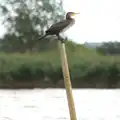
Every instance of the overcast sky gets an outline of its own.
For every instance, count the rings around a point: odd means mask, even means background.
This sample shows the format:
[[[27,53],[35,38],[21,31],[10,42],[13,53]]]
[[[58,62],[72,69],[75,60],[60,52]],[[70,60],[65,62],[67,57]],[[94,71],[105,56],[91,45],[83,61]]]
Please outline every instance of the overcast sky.
[[[91,42],[98,42],[114,40],[119,40],[120,42],[120,0],[64,0],[64,10],[65,8],[66,12],[71,11],[79,12],[82,13],[78,16],[76,16],[76,24],[70,29],[66,32],[68,36],[78,43],[82,43],[86,41]]]
[[[82,14],[75,16],[76,21],[75,25],[66,32],[66,33],[70,39],[71,38],[74,41],[79,43],[90,42],[98,42],[114,40],[120,41],[120,0],[63,0],[64,2],[64,8],[66,12],[71,11],[75,12],[79,12]],[[0,36],[2,36],[3,35],[5,30],[4,27],[1,26],[0,32]]]

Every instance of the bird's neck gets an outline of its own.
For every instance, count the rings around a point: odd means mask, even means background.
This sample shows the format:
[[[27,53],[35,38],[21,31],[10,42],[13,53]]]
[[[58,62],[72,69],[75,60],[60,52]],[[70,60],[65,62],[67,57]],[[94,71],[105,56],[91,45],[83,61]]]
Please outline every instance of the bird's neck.
[[[67,21],[68,20],[72,20],[73,18],[66,16]]]

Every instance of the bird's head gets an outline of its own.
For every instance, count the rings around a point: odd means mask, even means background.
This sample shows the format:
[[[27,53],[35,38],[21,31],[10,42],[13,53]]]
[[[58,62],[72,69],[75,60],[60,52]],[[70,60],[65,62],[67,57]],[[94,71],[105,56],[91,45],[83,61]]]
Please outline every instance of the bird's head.
[[[66,19],[72,18],[70,17],[77,15],[75,14],[79,14],[81,13],[69,12],[66,14]]]

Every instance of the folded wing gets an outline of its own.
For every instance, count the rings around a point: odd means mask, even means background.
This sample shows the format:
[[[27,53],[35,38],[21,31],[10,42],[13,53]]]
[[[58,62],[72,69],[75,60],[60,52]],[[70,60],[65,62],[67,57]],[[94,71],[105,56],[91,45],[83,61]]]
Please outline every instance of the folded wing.
[[[47,33],[52,34],[56,34],[63,31],[63,30],[67,28],[71,25],[71,21],[69,20],[64,20],[62,21],[52,25],[46,32]]]

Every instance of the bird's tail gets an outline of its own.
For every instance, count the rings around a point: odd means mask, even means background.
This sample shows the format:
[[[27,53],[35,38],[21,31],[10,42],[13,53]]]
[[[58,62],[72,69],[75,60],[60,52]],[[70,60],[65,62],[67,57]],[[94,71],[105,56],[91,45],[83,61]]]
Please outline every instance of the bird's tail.
[[[46,34],[43,36],[38,38],[38,40],[41,40],[47,36],[47,34]]]

